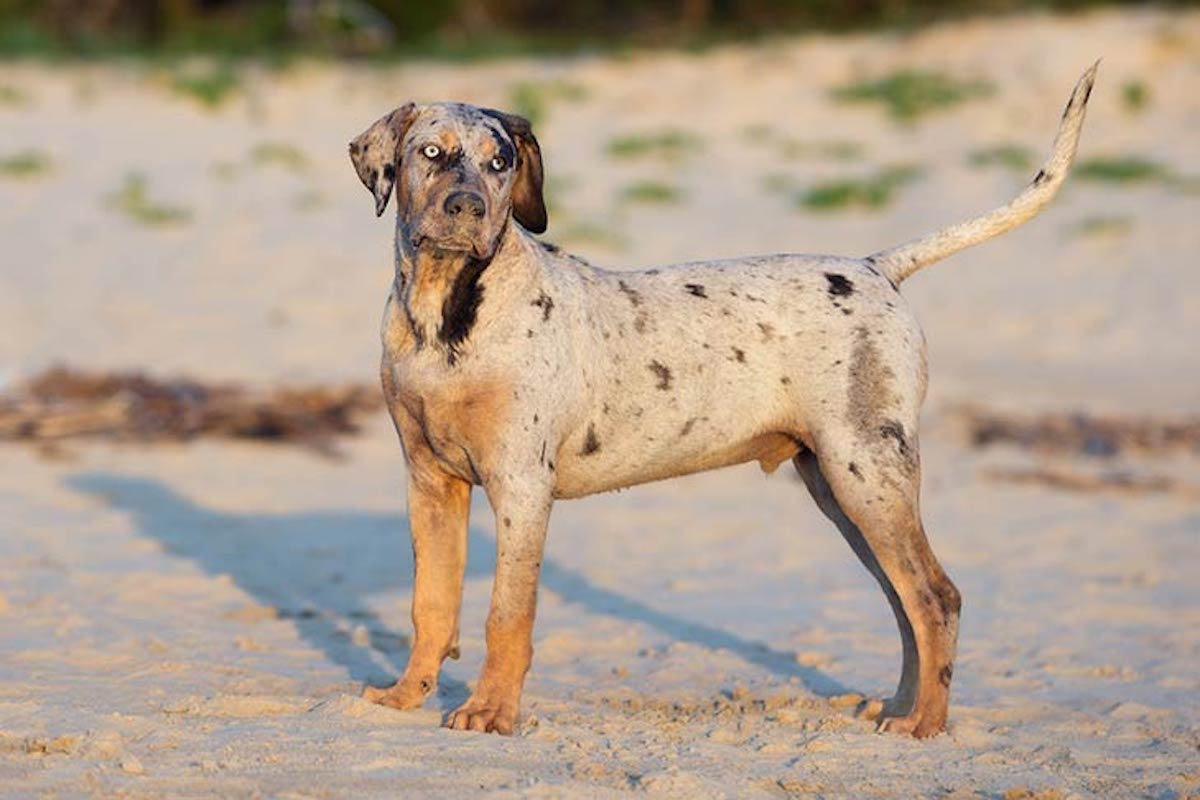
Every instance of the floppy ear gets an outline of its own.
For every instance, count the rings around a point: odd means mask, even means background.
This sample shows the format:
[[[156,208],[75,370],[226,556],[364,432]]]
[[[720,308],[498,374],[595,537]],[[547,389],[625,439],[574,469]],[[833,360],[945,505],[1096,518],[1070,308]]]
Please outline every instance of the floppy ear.
[[[516,146],[518,155],[515,180],[512,191],[512,201],[513,215],[521,225],[531,232],[539,234],[545,232],[547,225],[547,215],[543,194],[543,164],[539,145],[532,132],[530,121],[522,117],[490,109],[482,110],[500,122]]]
[[[416,115],[416,105],[408,102],[375,122],[366,130],[349,143],[350,158],[361,181],[375,197],[376,216],[381,216],[387,205],[392,192],[400,159],[400,146],[408,129]]]

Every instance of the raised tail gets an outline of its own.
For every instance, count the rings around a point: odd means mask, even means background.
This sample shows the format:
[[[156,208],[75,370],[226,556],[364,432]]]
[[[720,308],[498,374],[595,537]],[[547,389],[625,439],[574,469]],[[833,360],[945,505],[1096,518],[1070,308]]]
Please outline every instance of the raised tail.
[[[1064,182],[1075,155],[1087,105],[1099,64],[1098,60],[1078,81],[1063,113],[1051,154],[1028,186],[1015,198],[1007,204],[975,218],[956,224],[903,244],[874,253],[865,259],[897,285],[922,268],[966,248],[1008,231],[1035,216],[1056,194]]]

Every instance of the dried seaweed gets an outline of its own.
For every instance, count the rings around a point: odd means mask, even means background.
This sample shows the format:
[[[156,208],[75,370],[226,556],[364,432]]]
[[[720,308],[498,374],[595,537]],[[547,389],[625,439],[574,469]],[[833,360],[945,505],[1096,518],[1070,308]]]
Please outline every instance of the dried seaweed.
[[[985,477],[998,481],[1026,485],[1041,485],[1054,489],[1082,493],[1106,492],[1132,494],[1169,494],[1190,497],[1200,497],[1200,489],[1164,475],[1138,475],[1125,471],[1084,472],[1060,467],[1037,467],[1024,469],[989,469],[984,472]]]
[[[55,366],[0,396],[0,440],[20,440],[45,444],[83,438],[138,442],[188,441],[203,437],[295,443],[330,453],[333,437],[357,432],[361,416],[381,407],[380,391],[360,386],[329,387],[317,386],[255,390],[231,383],[207,383],[186,379],[159,380],[138,372],[91,373]]]
[[[1079,413],[1011,414],[974,407],[961,408],[959,413],[966,424],[968,440],[973,447],[981,448],[1000,444],[1013,446],[1043,454],[1053,454],[1109,457],[1121,454],[1144,455],[1175,451],[1200,454],[1200,418],[1139,416],[1123,417]]]

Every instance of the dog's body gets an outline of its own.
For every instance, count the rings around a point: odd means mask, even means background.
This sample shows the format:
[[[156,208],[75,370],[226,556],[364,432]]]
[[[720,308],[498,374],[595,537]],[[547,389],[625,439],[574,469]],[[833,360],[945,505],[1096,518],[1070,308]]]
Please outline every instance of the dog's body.
[[[473,696],[447,719],[450,727],[511,733],[529,660],[537,581],[551,502],[757,459],[768,472],[791,457],[814,498],[880,583],[897,617],[905,652],[899,688],[883,708],[881,727],[925,737],[944,729],[957,632],[960,596],[928,547],[919,513],[918,417],[927,386],[923,333],[896,286],[918,268],[1016,225],[1034,215],[1056,192],[1071,165],[1095,66],[1076,85],[1049,161],[1022,196],[991,214],[864,259],[786,255],[687,264],[635,272],[610,272],[593,267],[529,236],[545,228],[540,151],[525,121],[497,112],[459,105],[405,106],[376,123],[350,146],[355,166],[382,214],[395,180],[398,199],[396,281],[384,315],[382,380],[410,468],[409,505],[416,565],[413,611],[415,641],[406,674],[390,690],[367,689],[367,697],[400,708],[415,707],[433,690],[443,658],[456,655],[470,490],[481,484],[496,513],[498,557],[483,672]]]

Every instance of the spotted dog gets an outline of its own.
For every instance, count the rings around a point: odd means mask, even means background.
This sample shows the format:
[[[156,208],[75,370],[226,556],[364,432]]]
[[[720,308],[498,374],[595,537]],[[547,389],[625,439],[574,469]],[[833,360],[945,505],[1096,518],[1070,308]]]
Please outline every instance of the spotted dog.
[[[531,637],[548,520],[553,502],[754,460],[769,472],[790,458],[815,501],[880,584],[895,614],[904,647],[898,690],[883,706],[878,727],[924,738],[945,729],[960,610],[960,594],[929,547],[919,511],[918,419],[928,380],[923,333],[897,287],[916,270],[1028,221],[1058,192],[1073,160],[1096,67],[1079,80],[1067,105],[1048,161],[1016,199],[992,212],[864,258],[786,254],[693,263],[636,271],[601,270],[533,236],[546,230],[542,154],[527,120],[498,111],[454,103],[406,104],[377,121],[350,143],[350,157],[380,216],[396,195],[395,276],[382,323],[382,384],[408,465],[408,504],[415,561],[412,651],[404,674],[390,689],[366,688],[366,698],[399,709],[418,707],[436,687],[442,660],[457,656],[470,494],[481,485],[495,511],[497,543],[496,573],[486,631],[486,658],[473,695],[445,719],[451,729],[512,733],[532,652]]]

